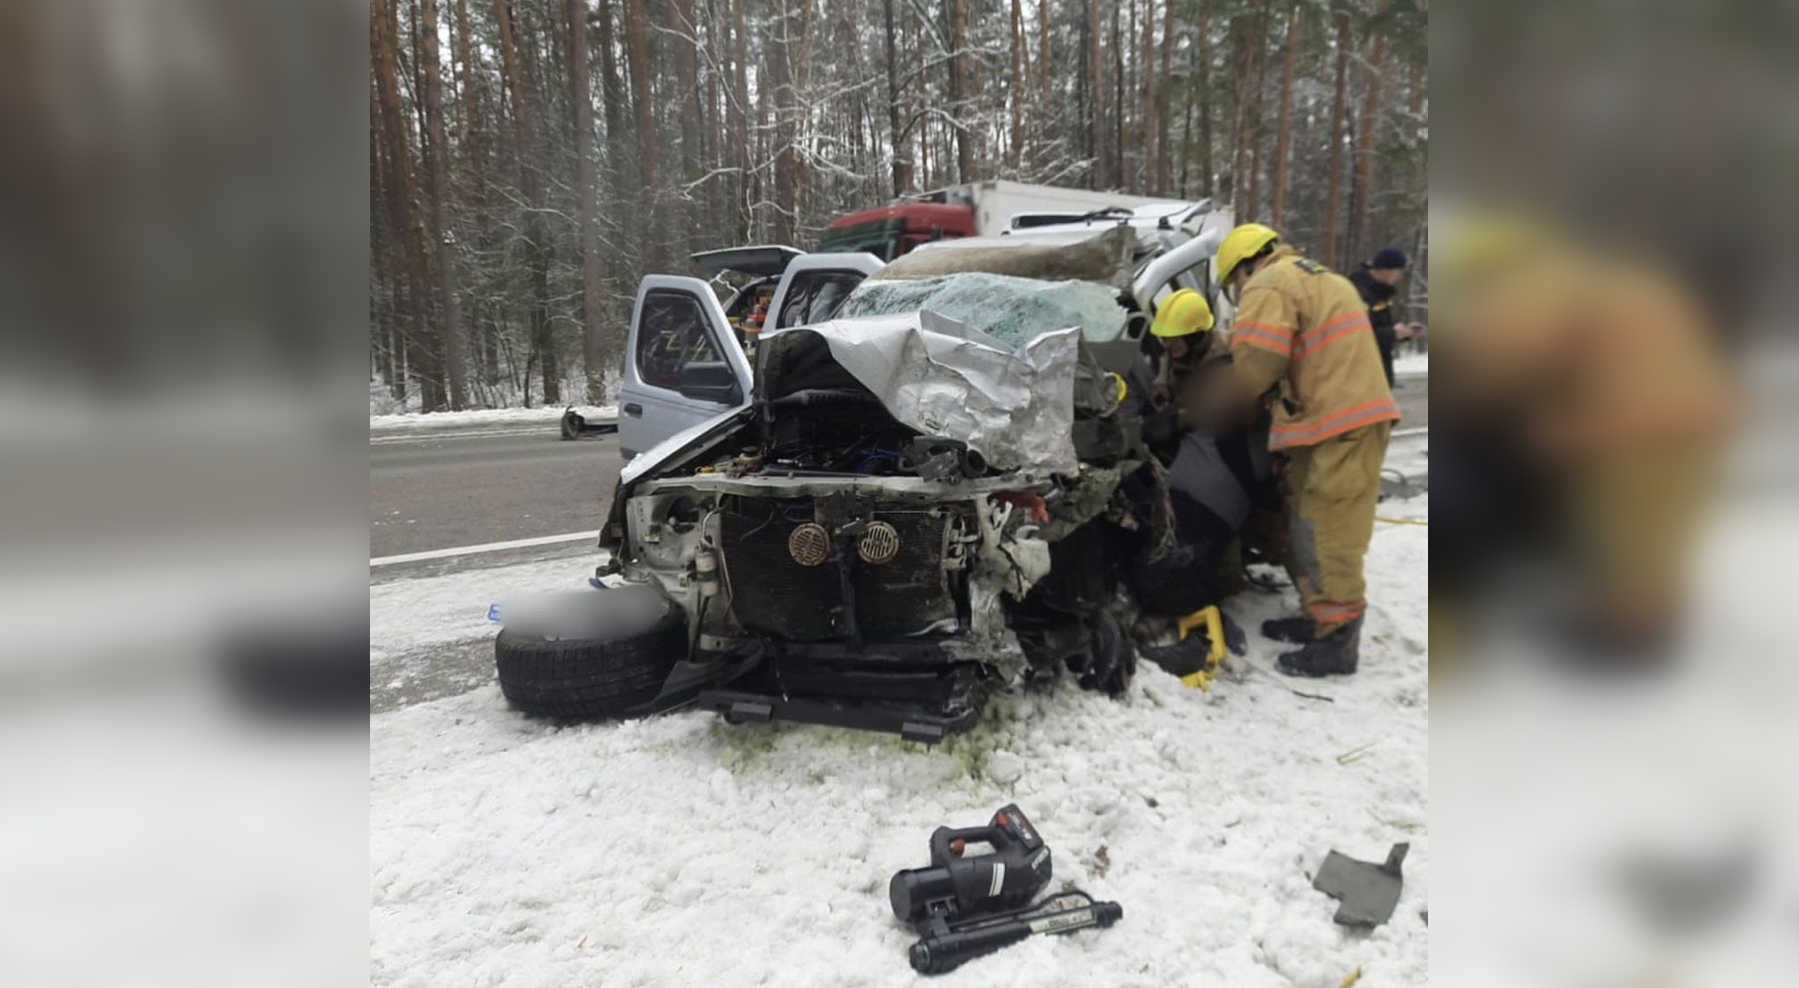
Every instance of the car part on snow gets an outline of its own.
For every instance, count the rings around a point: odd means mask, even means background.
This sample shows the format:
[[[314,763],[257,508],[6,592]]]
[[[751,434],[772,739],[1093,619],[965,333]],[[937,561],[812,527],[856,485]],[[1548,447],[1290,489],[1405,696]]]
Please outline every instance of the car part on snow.
[[[1616,877],[1635,910],[1651,929],[1665,937],[1704,934],[1737,917],[1753,893],[1762,866],[1760,850],[1749,842],[1740,842],[1678,854],[1644,849],[1631,855],[1622,864]]]
[[[683,684],[674,674],[687,655],[686,613],[659,592],[648,588],[630,587],[597,592],[587,591],[506,605],[507,624],[495,639],[496,672],[503,693],[515,708],[532,715],[574,719],[611,718],[654,712],[693,698],[698,683]],[[704,679],[703,670],[687,669],[686,680]]]
[[[575,411],[573,406],[569,406],[560,420],[560,435],[563,440],[573,440],[588,436],[609,435],[618,433],[618,425],[616,421],[608,423],[589,423],[586,418]]]
[[[1330,851],[1313,881],[1313,887],[1341,902],[1333,920],[1339,925],[1370,928],[1386,922],[1394,913],[1402,888],[1401,866],[1409,850],[1409,843],[1394,844],[1385,862],[1379,865],[1350,858],[1334,850]]]
[[[912,926],[922,938],[909,949],[910,966],[923,974],[947,973],[966,961],[1001,949],[1037,933],[1065,933],[1092,926],[1108,927],[1123,916],[1117,902],[1097,902],[1085,893],[1073,889],[1032,906],[1028,904],[1052,878],[1052,854],[1018,806],[1010,804],[995,813],[988,825],[970,828],[938,827],[930,837],[931,865],[897,872],[889,882],[890,905],[896,918]],[[992,853],[966,855],[968,844],[986,842]]]

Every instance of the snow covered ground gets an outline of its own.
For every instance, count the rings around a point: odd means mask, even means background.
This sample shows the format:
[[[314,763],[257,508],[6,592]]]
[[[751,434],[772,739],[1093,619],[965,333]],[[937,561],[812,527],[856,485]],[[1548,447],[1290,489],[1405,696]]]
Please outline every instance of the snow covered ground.
[[[1404,375],[1419,374],[1428,374],[1429,362],[1428,352],[1424,353],[1417,353],[1408,351],[1395,356],[1394,365],[1395,373]]]
[[[1056,878],[1123,905],[1125,918],[1113,929],[1031,939],[931,982],[943,985],[1172,985],[1333,988],[1359,967],[1362,988],[1426,984],[1428,883],[1428,526],[1428,498],[1383,503],[1367,565],[1370,607],[1359,676],[1326,681],[1292,681],[1271,671],[1277,646],[1252,633],[1250,651],[1208,694],[1147,666],[1119,702],[1063,685],[1048,693],[999,697],[973,731],[930,750],[883,736],[798,725],[729,726],[710,713],[685,712],[632,723],[557,728],[511,712],[492,683],[370,716],[371,981],[378,985],[696,985],[869,986],[919,983],[904,957],[914,935],[891,917],[885,889],[893,871],[924,864],[932,828],[981,824],[1003,803],[1018,802],[1052,846]],[[586,562],[561,560],[371,586],[371,683],[425,674],[442,649],[480,647],[492,628],[481,620],[488,602],[519,591],[579,586]],[[1410,841],[1403,897],[1391,922],[1366,934],[1334,926],[1335,901],[1310,888],[1311,875],[1330,849],[1377,862],[1394,842]],[[1247,628],[1293,602],[1251,591],[1228,606]]]
[[[560,420],[568,406],[557,405],[548,407],[482,409],[456,412],[369,414],[369,428],[371,433],[399,430],[421,430],[463,428],[474,426],[545,423],[553,427]],[[590,419],[611,419],[617,416],[617,406],[591,406],[576,404],[576,410]]]

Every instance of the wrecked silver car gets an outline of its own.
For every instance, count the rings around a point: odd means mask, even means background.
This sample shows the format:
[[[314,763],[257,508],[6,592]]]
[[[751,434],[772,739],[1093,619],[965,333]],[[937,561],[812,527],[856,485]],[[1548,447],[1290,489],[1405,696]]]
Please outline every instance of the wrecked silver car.
[[[855,290],[832,321],[770,333],[756,347],[751,403],[675,435],[625,466],[600,540],[612,555],[585,627],[507,625],[496,645],[502,688],[526,712],[572,717],[625,716],[696,702],[738,722],[778,718],[887,731],[928,743],[971,725],[993,691],[1067,675],[1083,687],[1117,694],[1130,683],[1138,650],[1175,642],[1173,615],[1150,610],[1131,593],[1129,573],[1168,553],[1173,537],[1165,478],[1141,440],[1149,368],[1144,307],[1132,293],[1130,274],[1145,264],[1123,229],[1075,247],[1100,257],[1097,279],[1051,281],[985,272],[965,257],[948,272],[924,251],[901,260]],[[1068,269],[1071,248],[1051,244],[1047,249]],[[1007,265],[1025,256],[1009,245]]]

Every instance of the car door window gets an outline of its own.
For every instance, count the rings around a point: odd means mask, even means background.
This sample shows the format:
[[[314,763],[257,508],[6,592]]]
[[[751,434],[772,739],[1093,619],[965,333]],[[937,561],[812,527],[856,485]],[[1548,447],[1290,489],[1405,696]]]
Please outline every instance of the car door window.
[[[867,276],[857,271],[829,270],[796,273],[790,281],[774,328],[778,329],[818,322],[831,318],[850,293]]]
[[[689,363],[721,360],[698,300],[683,292],[655,291],[645,296],[635,359],[642,383],[672,390],[676,389],[682,367]]]

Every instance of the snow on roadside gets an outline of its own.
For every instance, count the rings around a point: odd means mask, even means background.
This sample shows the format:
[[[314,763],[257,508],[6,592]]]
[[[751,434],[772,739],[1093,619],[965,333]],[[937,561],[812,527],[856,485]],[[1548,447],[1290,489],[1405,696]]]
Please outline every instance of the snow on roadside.
[[[413,579],[399,579],[372,585],[369,592],[370,683],[397,686],[428,673],[433,660],[432,647],[491,637],[498,628],[486,618],[489,606],[519,595],[583,589],[599,557],[564,557]]]
[[[1124,906],[1124,920],[1109,930],[1036,938],[931,981],[932,985],[1125,985],[1334,986],[1359,966],[1364,988],[1427,982],[1428,828],[1427,525],[1378,523],[1368,565],[1371,602],[1359,676],[1297,683],[1272,672],[1276,646],[1252,633],[1250,654],[1208,694],[1146,666],[1120,702],[1062,686],[1045,694],[998,697],[973,732],[930,750],[877,735],[797,725],[728,726],[711,713],[687,712],[632,723],[556,727],[510,712],[494,686],[370,717],[370,974],[375,985],[899,985],[921,983],[904,960],[913,935],[890,916],[885,887],[893,870],[924,865],[932,828],[981,824],[999,806],[1016,800],[1053,847],[1055,876]],[[371,587],[371,648],[402,648],[474,628],[438,628],[448,615],[479,615],[494,592],[567,586],[553,562],[441,578],[427,587]],[[1391,922],[1368,933],[1350,933],[1330,922],[1336,902],[1310,888],[1310,876],[1330,848],[1378,862],[1397,841],[1411,841],[1403,897]],[[1293,602],[1252,592],[1227,605],[1248,628]],[[1382,518],[1428,520],[1427,498],[1382,504]]]
[[[1427,352],[1422,353],[1406,352],[1396,356],[1394,362],[1394,369],[1396,374],[1428,374],[1429,357]]]
[[[484,409],[457,412],[369,414],[369,431],[445,429],[484,425],[554,423],[560,420],[566,409],[562,404],[548,407]],[[576,410],[589,419],[611,419],[617,416],[617,405],[595,406],[575,405]]]

